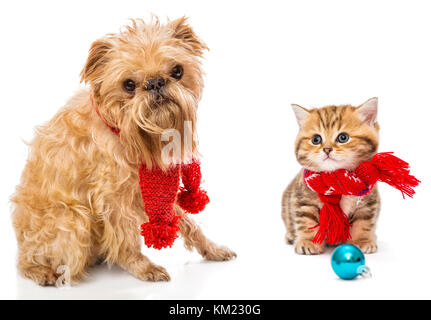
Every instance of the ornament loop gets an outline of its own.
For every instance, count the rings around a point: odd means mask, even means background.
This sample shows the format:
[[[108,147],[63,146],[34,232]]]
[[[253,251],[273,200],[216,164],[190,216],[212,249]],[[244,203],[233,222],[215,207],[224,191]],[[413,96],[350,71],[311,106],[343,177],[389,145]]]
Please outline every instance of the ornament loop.
[[[371,278],[372,276],[372,274],[370,268],[365,265],[364,265],[357,267],[357,273],[364,278]]]

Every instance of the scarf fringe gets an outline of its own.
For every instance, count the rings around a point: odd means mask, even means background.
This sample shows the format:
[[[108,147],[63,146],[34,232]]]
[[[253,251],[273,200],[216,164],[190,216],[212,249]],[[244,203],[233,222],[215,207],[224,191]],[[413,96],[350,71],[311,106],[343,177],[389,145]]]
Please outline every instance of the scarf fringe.
[[[339,205],[327,202],[323,202],[325,203],[320,211],[319,221],[320,223],[314,227],[310,228],[311,229],[318,228],[317,232],[312,242],[322,244],[326,239],[326,243],[331,244],[335,244],[346,241],[351,239],[350,230],[351,225],[347,216],[343,211]]]
[[[178,222],[181,217],[179,216],[174,216],[170,224],[162,223],[154,223],[148,222],[141,225],[141,234],[144,238],[145,243],[147,247],[151,248],[152,247],[159,250],[167,247],[171,247],[174,242],[178,236],[179,229]]]
[[[206,191],[202,189],[198,189],[197,191],[190,191],[180,187],[180,192],[178,195],[177,202],[183,210],[185,210],[187,213],[196,214],[202,211],[209,202],[209,198]]]
[[[415,193],[414,187],[418,186],[421,181],[412,175],[410,175],[410,165],[406,162],[399,158],[393,155],[392,152],[387,152],[385,153],[379,153],[374,156],[371,161],[372,165],[375,166],[379,173],[379,181],[384,182],[397,189],[401,192],[404,199],[406,195],[412,198]]]

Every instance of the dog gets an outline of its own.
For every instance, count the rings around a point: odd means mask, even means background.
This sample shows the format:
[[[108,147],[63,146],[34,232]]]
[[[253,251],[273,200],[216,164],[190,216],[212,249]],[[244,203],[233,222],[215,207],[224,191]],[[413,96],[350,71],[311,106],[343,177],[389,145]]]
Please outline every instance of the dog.
[[[138,171],[141,162],[149,166],[156,165],[164,169],[166,165],[161,156],[164,144],[160,135],[167,129],[174,129],[184,134],[184,122],[188,121],[194,131],[198,104],[204,87],[201,59],[207,47],[194,32],[185,17],[162,24],[155,16],[149,23],[137,18],[118,33],[108,35],[92,43],[87,61],[81,73],[81,81],[89,85],[74,95],[60,111],[46,124],[38,127],[20,183],[12,200],[14,204],[13,221],[18,244],[18,268],[21,274],[42,286],[58,284],[60,265],[68,268],[72,285],[83,278],[91,266],[100,261],[119,265],[139,279],[146,281],[167,281],[171,278],[164,268],[155,264],[142,254],[139,226],[148,219],[140,193]],[[198,225],[176,205],[175,214],[182,217],[179,222],[180,233],[188,250],[196,249],[203,258],[216,261],[229,260],[237,256],[231,249],[217,245],[205,237]],[[120,137],[113,133],[114,127],[122,129]],[[194,142],[191,151],[196,153],[196,146]]]

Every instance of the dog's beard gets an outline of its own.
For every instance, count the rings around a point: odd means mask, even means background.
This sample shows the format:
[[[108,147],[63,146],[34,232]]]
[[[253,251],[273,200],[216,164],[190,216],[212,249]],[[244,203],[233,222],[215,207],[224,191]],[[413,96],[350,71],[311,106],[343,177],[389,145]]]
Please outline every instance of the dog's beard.
[[[192,145],[185,145],[186,135],[190,135],[194,136],[195,131],[196,113],[197,101],[191,93],[177,88],[172,88],[168,91],[165,91],[162,96],[158,97],[151,94],[146,94],[135,98],[121,107],[123,116],[120,126],[121,130],[120,138],[123,142],[128,159],[133,162],[137,162],[144,161],[147,166],[157,165],[162,168],[166,168],[170,164],[162,154],[164,147],[169,143],[174,145],[175,150],[180,150],[180,158],[175,157],[175,151],[170,162],[180,162],[185,161],[191,158],[197,153],[195,139],[187,140]],[[162,134],[174,131],[182,138],[169,141],[162,141]]]

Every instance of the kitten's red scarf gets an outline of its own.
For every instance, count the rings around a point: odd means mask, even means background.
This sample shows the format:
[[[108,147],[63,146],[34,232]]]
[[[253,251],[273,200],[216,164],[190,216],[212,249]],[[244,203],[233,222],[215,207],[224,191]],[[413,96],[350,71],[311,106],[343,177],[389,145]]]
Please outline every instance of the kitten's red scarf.
[[[323,203],[323,207],[320,211],[319,224],[313,228],[320,227],[313,240],[314,243],[322,243],[326,240],[327,244],[336,244],[351,239],[350,232],[350,224],[347,216],[340,207],[340,202],[342,195],[364,196],[369,194],[377,181],[382,181],[401,191],[403,195],[413,197],[414,193],[413,187],[415,187],[421,182],[410,174],[409,164],[389,153],[378,153],[369,161],[364,161],[352,172],[344,169],[340,169],[332,172],[323,172],[317,173],[304,169],[304,182],[310,189],[318,193],[320,199]]]
[[[145,244],[156,249],[170,247],[178,236],[179,229],[178,222],[180,217],[175,215],[174,206],[175,202],[188,213],[196,214],[203,210],[209,201],[206,191],[200,188],[201,176],[200,165],[198,161],[193,159],[191,163],[185,164],[173,165],[166,170],[154,166],[150,171],[142,162],[139,168],[139,183],[146,213],[150,221],[141,225],[141,235],[144,236]],[[96,112],[109,129],[118,136],[120,135],[120,130],[109,125],[106,121],[100,114],[92,96],[90,96],[91,102]],[[180,186],[180,177],[184,186]]]

